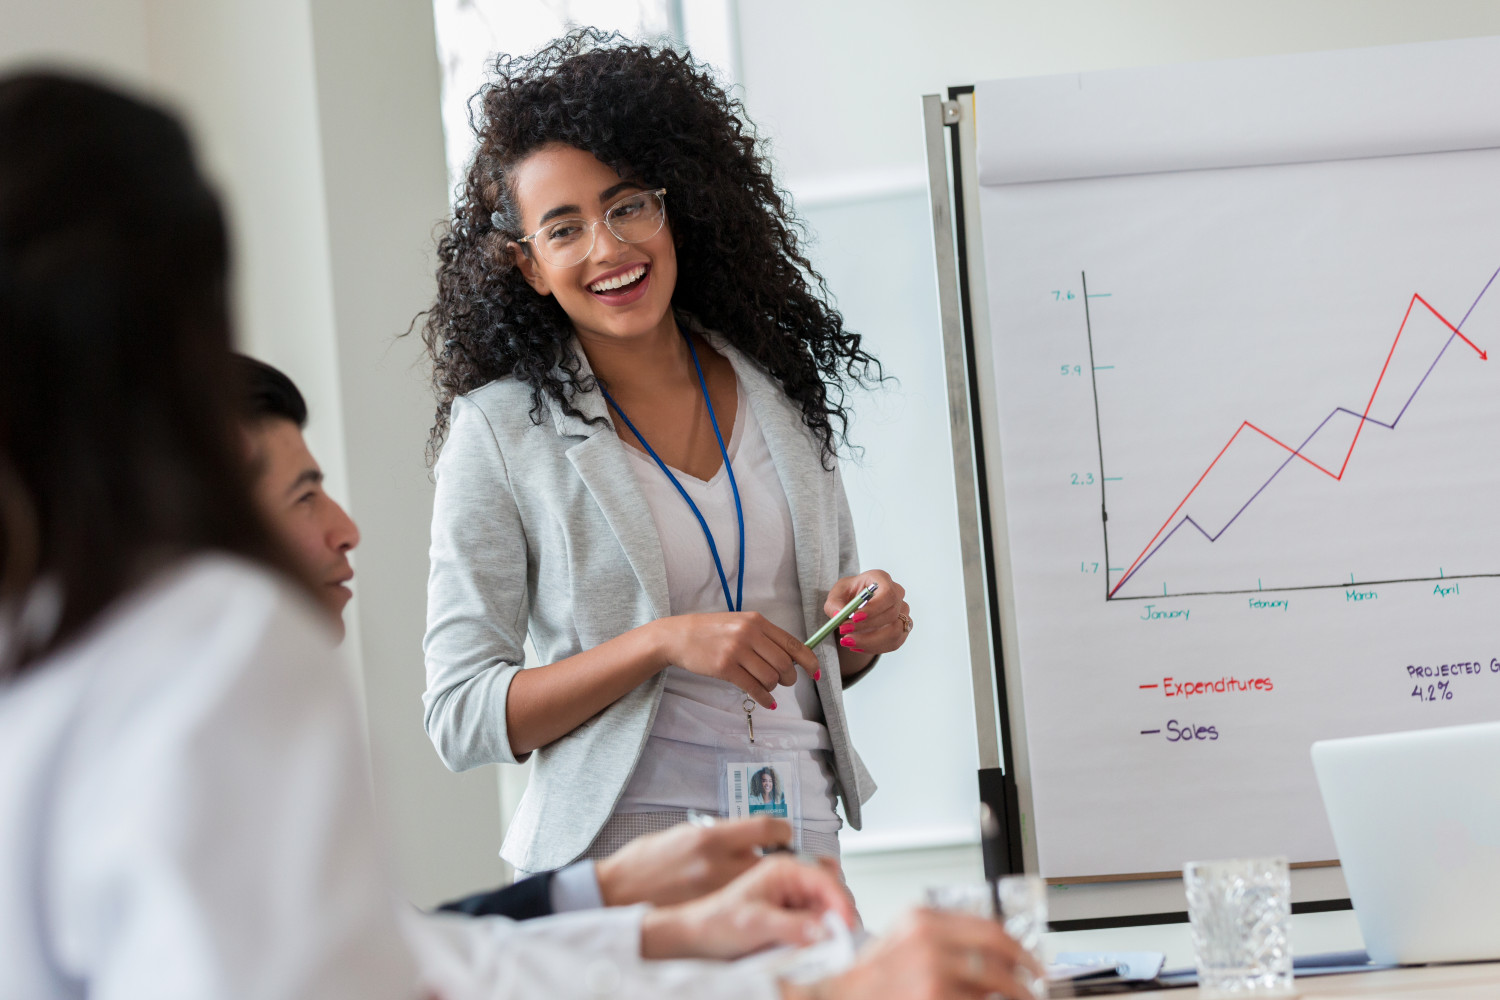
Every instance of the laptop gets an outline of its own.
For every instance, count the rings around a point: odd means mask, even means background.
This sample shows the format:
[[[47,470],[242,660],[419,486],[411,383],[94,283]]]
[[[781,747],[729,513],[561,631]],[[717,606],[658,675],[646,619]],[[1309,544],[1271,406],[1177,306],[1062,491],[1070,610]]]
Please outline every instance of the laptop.
[[[1368,953],[1373,962],[1408,964],[1500,959],[1500,722],[1316,742],[1312,747],[1312,759],[1343,871]]]

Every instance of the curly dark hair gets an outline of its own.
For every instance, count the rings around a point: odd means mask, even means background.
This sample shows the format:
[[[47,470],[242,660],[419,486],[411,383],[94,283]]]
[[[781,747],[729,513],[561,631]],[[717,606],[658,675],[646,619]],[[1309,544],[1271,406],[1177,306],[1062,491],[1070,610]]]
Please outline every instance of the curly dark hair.
[[[762,142],[745,119],[742,103],[731,99],[701,64],[669,48],[629,44],[618,35],[580,28],[527,57],[498,56],[492,79],[476,96],[469,113],[479,141],[454,213],[439,241],[438,294],[422,325],[439,404],[428,450],[433,457],[443,445],[453,399],[498,378],[514,377],[532,386],[532,420],[541,422],[545,395],[577,417],[574,396],[595,389],[570,346],[574,327],[554,298],[540,296],[527,284],[507,248],[525,235],[510,180],[516,166],[539,147],[557,142],[585,150],[622,175],[670,190],[670,223],[679,247],[673,309],[689,314],[758,362],[801,408],[804,422],[822,443],[824,466],[830,467],[847,433],[846,387],[884,378],[881,368],[830,302],[827,286],[800,249],[806,232],[775,185]]]

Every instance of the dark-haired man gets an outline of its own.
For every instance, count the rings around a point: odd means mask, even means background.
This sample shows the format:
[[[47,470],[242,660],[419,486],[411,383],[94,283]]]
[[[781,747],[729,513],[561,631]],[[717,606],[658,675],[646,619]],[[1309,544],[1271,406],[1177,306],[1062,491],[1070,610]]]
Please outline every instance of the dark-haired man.
[[[317,586],[319,595],[331,612],[330,620],[342,638],[345,631],[341,613],[353,594],[347,585],[355,574],[347,556],[359,543],[359,532],[353,520],[323,489],[324,475],[302,436],[309,415],[303,395],[286,375],[271,366],[244,356],[237,359],[245,392],[245,423],[255,477],[255,498],[268,520]]]

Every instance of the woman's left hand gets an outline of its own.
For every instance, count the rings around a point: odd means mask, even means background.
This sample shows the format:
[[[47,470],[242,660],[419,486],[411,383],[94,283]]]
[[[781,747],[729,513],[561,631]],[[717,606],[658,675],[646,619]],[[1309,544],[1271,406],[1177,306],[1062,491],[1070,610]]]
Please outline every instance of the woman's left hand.
[[[910,609],[905,600],[905,589],[882,570],[870,570],[838,580],[830,592],[824,606],[825,614],[832,618],[861,591],[873,583],[879,585],[871,600],[839,627],[839,643],[845,650],[876,655],[895,651],[905,643],[911,627]]]

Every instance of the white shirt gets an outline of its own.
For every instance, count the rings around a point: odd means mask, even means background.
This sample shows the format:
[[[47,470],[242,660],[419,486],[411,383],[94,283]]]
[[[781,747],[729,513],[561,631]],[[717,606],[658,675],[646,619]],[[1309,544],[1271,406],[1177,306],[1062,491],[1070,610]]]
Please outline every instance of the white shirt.
[[[778,1000],[781,994],[774,981],[780,971],[755,956],[736,963],[685,961],[646,962],[639,958],[640,927],[645,905],[542,918],[518,923],[499,918],[475,918],[451,914],[428,915],[409,908],[403,913],[403,929],[421,964],[424,983],[444,1000]],[[850,964],[848,957],[826,969],[827,974],[839,973]]]
[[[667,964],[639,960],[641,908],[554,917],[519,925],[500,918],[435,918],[392,906],[375,828],[363,748],[350,693],[323,625],[300,598],[265,572],[232,558],[200,556],[118,602],[78,640],[14,680],[0,683],[0,1000],[48,1000],[86,996],[99,1000],[218,1000],[222,998],[413,999],[434,990],[445,999],[613,996],[619,1000],[653,997],[776,997],[770,978],[707,965],[686,976]]]
[[[730,683],[671,666],[647,744],[615,811],[622,813],[693,809],[716,815],[719,811],[719,750],[745,749],[748,732],[744,709],[745,693]],[[726,442],[744,515],[745,567],[742,610],[759,612],[801,641],[806,638],[791,516],[783,487],[759,426],[740,386],[732,434]],[[795,753],[799,760],[802,824],[808,830],[833,834],[841,827],[821,703],[812,678],[798,665],[796,685],[775,689],[776,711],[757,706],[752,710],[757,747]],[[730,610],[708,543],[695,515],[652,458],[636,447],[626,447],[655,522],[663,551],[672,615]],[[711,530],[732,596],[736,591],[739,562],[739,533],[733,489],[723,465],[711,480],[703,481],[677,469],[671,470],[697,506]]]
[[[409,997],[417,991],[416,969],[401,940],[381,871],[356,720],[324,626],[268,574],[227,559],[202,557],[116,603],[81,638],[0,689],[0,998],[54,998]]]

